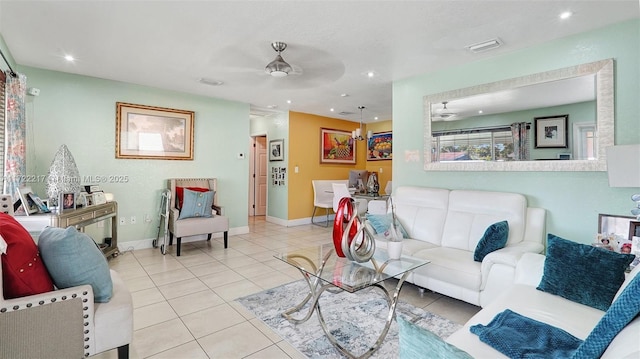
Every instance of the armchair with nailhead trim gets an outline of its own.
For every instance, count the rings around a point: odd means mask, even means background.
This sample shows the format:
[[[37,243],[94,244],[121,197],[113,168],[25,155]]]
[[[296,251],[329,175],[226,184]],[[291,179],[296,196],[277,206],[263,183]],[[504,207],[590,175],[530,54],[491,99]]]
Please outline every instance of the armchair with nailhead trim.
[[[4,299],[2,281],[2,266],[0,266],[0,358],[18,359],[23,358],[77,358],[88,357],[109,350],[117,348],[119,359],[127,359],[133,332],[133,308],[131,295],[124,283],[115,271],[110,271],[113,284],[113,296],[108,303],[95,303],[91,285],[83,285],[34,295],[11,299]]]

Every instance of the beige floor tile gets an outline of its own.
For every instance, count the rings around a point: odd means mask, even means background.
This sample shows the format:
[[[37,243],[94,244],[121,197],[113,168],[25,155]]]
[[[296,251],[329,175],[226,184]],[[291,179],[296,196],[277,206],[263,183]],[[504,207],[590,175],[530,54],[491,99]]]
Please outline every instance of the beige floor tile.
[[[424,309],[432,313],[440,315],[462,325],[467,322],[470,318],[478,312],[481,308],[459,300],[444,296],[430,305],[426,306]]]
[[[259,263],[258,261],[250,257],[244,255],[240,257],[236,257],[220,259],[220,263],[221,262],[227,266],[232,269],[249,265]]]
[[[264,289],[251,282],[247,281],[238,281],[225,285],[219,286],[214,288],[214,292],[228,302],[247,295],[251,294],[256,293]]]
[[[267,325],[261,320],[257,318],[254,318],[249,320],[250,323],[259,330],[273,342],[275,343],[279,342],[283,340],[283,338],[274,331]]]
[[[150,275],[151,278],[157,286],[161,286],[167,284],[181,281],[194,278],[196,277],[187,269],[179,269],[172,271],[159,273]]]
[[[171,299],[209,289],[202,281],[197,278],[193,278],[160,286],[158,287],[160,291],[166,299]]]
[[[191,267],[208,263],[217,262],[217,260],[205,253],[200,252],[192,255],[182,255],[176,258],[180,263],[186,267]]]
[[[227,359],[240,358],[250,355],[271,346],[273,343],[256,328],[248,322],[244,322],[235,326],[217,332],[197,340],[210,358],[223,358]]]
[[[291,358],[294,359],[306,359],[308,358],[304,355],[298,350],[287,342],[285,341],[281,341],[277,343],[277,346]]]
[[[225,271],[201,277],[200,278],[208,287],[214,289],[217,287],[239,281],[246,280],[245,278],[235,272],[231,270],[227,270]]]
[[[134,341],[138,355],[142,358],[146,358],[151,356],[179,346],[194,340],[194,338],[180,319],[175,319],[157,324],[134,332]]]
[[[194,340],[185,344],[181,345],[152,356],[148,358],[150,359],[209,359],[209,358],[199,344]]]
[[[268,289],[272,288],[288,283],[295,281],[302,278],[301,274],[297,273],[298,277],[291,277],[290,275],[277,272],[275,273],[271,273],[264,275],[255,277],[250,280],[256,283],[261,289]]]
[[[235,309],[238,313],[242,315],[245,319],[250,320],[255,318],[254,314],[248,310],[242,305],[236,301],[233,301],[228,303],[229,305]]]
[[[221,272],[228,270],[230,270],[230,268],[216,260],[213,262],[208,263],[187,267],[188,270],[198,277]]]
[[[134,330],[136,330],[144,328],[163,322],[176,318],[177,314],[173,310],[171,306],[165,301],[134,309]]]
[[[219,296],[210,289],[205,289],[207,290],[175,298],[168,301],[176,313],[180,316],[182,316],[225,303],[224,299]]]
[[[165,301],[165,299],[158,288],[153,287],[148,289],[137,291],[131,293],[133,302],[133,307],[137,308]]]
[[[264,275],[270,273],[275,272],[275,269],[266,265],[262,263],[256,263],[245,266],[239,267],[232,269],[239,274],[245,277],[250,279],[257,276]]]
[[[245,359],[279,359],[286,358],[289,356],[275,344],[270,346],[255,353],[245,357]]]
[[[133,278],[123,279],[127,287],[131,292],[135,292],[135,291],[147,289],[156,287],[155,285],[149,276],[142,276]]]
[[[185,268],[183,264],[178,261],[174,259],[169,260],[165,260],[160,263],[148,263],[143,265],[143,267],[148,274],[151,275],[159,273],[167,272]]]
[[[209,308],[190,314],[180,317],[195,338],[199,338],[222,330],[244,322],[246,319],[227,304],[223,304]]]
[[[140,266],[136,267],[134,267],[128,268],[124,270],[117,270],[118,273],[121,278],[126,281],[126,280],[135,278],[148,276],[147,272]]]

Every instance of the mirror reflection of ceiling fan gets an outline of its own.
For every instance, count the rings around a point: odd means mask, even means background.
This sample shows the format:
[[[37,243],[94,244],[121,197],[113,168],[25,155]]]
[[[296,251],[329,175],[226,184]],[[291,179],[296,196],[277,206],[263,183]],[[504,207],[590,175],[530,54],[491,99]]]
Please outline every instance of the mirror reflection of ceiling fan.
[[[443,107],[440,109],[436,110],[436,112],[432,114],[432,119],[436,121],[450,121],[455,119],[456,115],[457,114],[451,111],[447,108],[448,101],[443,101],[442,103]]]

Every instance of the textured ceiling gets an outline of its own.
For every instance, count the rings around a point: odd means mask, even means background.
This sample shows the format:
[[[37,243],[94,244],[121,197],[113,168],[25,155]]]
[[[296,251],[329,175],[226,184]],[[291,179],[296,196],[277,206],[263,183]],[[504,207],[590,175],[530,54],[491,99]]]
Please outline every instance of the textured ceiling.
[[[5,1],[0,2],[0,30],[15,60],[18,64],[250,103],[256,111],[275,104],[278,110],[290,110],[357,121],[360,117],[357,107],[363,104],[365,123],[377,116],[382,120],[391,119],[392,81],[490,57],[640,16],[638,0],[618,1],[233,1]],[[290,46],[281,55],[299,73],[283,78],[274,78],[265,74],[264,67],[277,55],[269,44],[274,41],[284,41]],[[478,54],[465,51],[466,46],[497,37],[505,43],[498,49]],[[224,85],[215,87],[198,82],[202,78],[223,81]],[[561,21],[557,15],[568,10],[575,12],[569,20]],[[77,60],[70,64],[63,59],[64,54],[72,54]],[[372,78],[366,77],[369,70],[376,75]],[[351,112],[342,117],[338,112]]]

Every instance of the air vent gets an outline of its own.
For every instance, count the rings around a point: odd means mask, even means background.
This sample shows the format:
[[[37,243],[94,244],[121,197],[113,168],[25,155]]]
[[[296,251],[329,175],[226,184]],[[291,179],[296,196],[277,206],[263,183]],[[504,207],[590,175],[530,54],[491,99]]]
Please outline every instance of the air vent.
[[[356,113],[345,111],[341,111],[343,112],[339,112],[338,115],[345,116],[347,116],[355,114]]]
[[[478,53],[494,49],[499,47],[502,45],[502,41],[500,39],[496,38],[494,39],[493,39],[478,43],[467,46],[465,48],[474,53]]]

